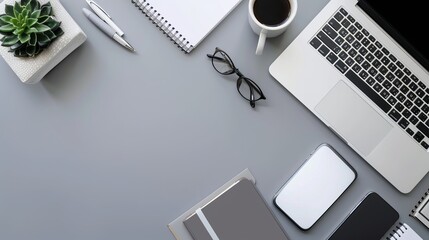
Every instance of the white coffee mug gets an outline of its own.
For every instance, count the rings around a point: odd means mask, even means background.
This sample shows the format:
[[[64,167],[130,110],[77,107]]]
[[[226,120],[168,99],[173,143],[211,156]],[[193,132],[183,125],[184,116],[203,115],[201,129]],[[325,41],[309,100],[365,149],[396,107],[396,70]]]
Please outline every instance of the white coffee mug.
[[[288,27],[295,17],[297,13],[297,0],[288,0],[290,5],[290,11],[288,15],[284,21],[280,24],[275,26],[271,26],[265,25],[258,21],[259,20],[255,17],[254,10],[254,4],[256,0],[249,0],[249,6],[248,13],[249,11],[248,17],[250,25],[254,32],[259,35],[259,39],[256,51],[256,55],[261,55],[263,51],[265,44],[266,38],[276,37],[285,32],[286,28]]]

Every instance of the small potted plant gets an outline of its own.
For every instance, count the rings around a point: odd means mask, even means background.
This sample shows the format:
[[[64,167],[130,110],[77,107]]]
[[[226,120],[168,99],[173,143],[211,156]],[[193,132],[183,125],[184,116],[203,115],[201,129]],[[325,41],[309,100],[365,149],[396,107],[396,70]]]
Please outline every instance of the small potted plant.
[[[74,21],[63,7],[58,0],[53,0],[41,2],[37,0],[22,0],[18,1],[6,0],[0,4],[0,53],[2,56],[24,83],[34,83],[40,81],[43,77],[47,73],[76,48],[86,40],[86,36],[80,28]]]
[[[2,42],[1,46],[10,47],[10,52],[14,52],[15,57],[35,57],[40,53],[59,37],[63,35],[64,33],[60,26],[62,22],[58,22],[53,15],[52,7],[50,2],[42,5],[37,0],[22,0],[21,3],[15,2],[15,6],[9,5],[5,5],[5,14],[0,16],[0,34],[5,35],[0,40]]]

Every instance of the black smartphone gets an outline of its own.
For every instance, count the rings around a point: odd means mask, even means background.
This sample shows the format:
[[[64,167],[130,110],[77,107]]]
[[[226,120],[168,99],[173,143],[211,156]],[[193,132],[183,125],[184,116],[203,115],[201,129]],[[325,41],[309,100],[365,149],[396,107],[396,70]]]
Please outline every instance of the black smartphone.
[[[399,213],[375,192],[370,192],[354,209],[329,238],[329,240],[364,240],[380,240],[399,218]]]

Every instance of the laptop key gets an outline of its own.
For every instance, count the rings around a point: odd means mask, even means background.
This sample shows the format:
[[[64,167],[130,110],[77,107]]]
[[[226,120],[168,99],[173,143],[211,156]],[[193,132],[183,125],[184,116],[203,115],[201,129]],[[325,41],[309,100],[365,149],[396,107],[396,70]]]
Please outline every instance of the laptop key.
[[[336,19],[332,18],[328,23],[331,27],[337,31],[341,29],[341,25],[340,24]]]
[[[360,50],[358,49],[362,46],[360,42],[359,41],[355,41],[352,45],[356,50]]]
[[[414,131],[409,128],[407,128],[406,132],[411,136],[415,135],[414,134]]]
[[[348,52],[351,57],[355,57],[357,55],[357,51],[354,49],[350,49],[350,51]]]
[[[361,32],[357,32],[355,35],[356,39],[358,39],[360,42],[362,40],[364,36]]]
[[[329,25],[325,25],[322,30],[332,39],[335,39],[338,35],[335,30],[330,27]]]
[[[415,82],[418,82],[419,80],[415,75],[411,75],[411,79]]]
[[[425,121],[429,118],[428,117],[425,113],[420,113],[418,117],[420,120],[424,122]]]
[[[418,86],[413,82],[412,81],[409,85],[409,88],[414,91],[417,90]]]
[[[409,119],[412,124],[416,125],[418,122],[418,118],[414,116],[410,116],[412,117]]]
[[[412,114],[411,113],[409,110],[405,109],[402,113],[403,116],[408,119]]]
[[[356,64],[354,64],[352,68],[356,73],[359,73],[362,69],[362,67],[360,65]]]
[[[415,99],[414,103],[417,107],[421,107],[423,105],[423,101],[419,98],[416,98],[416,101]]]
[[[366,70],[369,70],[367,69],[371,66],[370,63],[369,63],[366,61],[362,63],[362,67]]]
[[[355,61],[360,64],[363,64],[361,63],[365,60],[364,59],[361,55],[357,55],[355,58]]]
[[[378,41],[376,41],[375,44],[378,48],[382,48],[383,47],[381,43]]]
[[[414,92],[409,92],[407,95],[408,99],[411,99],[409,100],[414,101],[416,98],[417,97],[416,94],[412,93]]]
[[[389,114],[389,117],[392,117],[390,118],[396,122],[399,121],[400,117],[401,119],[401,114],[394,109],[393,109],[389,112],[388,116]]]
[[[426,105],[423,105],[421,109],[422,109],[423,112],[427,114],[428,112],[429,114],[429,106],[425,104]]]
[[[397,60],[397,59],[394,55],[390,54],[389,57],[389,58],[392,62],[396,62]]]
[[[338,60],[335,64],[334,66],[342,73],[345,73],[348,69],[349,68],[345,63],[340,60]]]
[[[349,57],[345,62],[347,65],[351,67],[354,63],[355,63],[353,59]]]
[[[369,76],[368,73],[364,72],[366,71],[361,71],[359,74],[360,77],[364,80]]]
[[[337,12],[334,16],[334,18],[338,21],[342,21],[344,17],[341,13]]]
[[[361,30],[364,28],[359,24],[361,23],[356,22],[355,25],[357,29]]]
[[[420,109],[415,106],[414,105],[411,109],[411,111],[414,115],[418,115],[420,113]]]
[[[371,67],[368,71],[369,74],[373,76],[375,76],[377,74],[377,70],[373,67]]]
[[[396,96],[399,92],[399,91],[396,87],[392,87],[389,91],[393,96]]]
[[[350,21],[349,21],[346,19],[345,19],[340,23],[346,28],[347,28],[351,25]]]
[[[381,64],[377,59],[373,61],[372,64],[374,67],[378,69],[381,65]]]
[[[374,38],[371,34],[369,37],[369,40],[373,42],[376,40],[375,37]]]
[[[389,90],[392,85],[390,82],[391,81],[385,80],[382,85],[383,85],[384,88],[388,90],[388,88]]]
[[[369,36],[369,32],[365,29],[362,29],[362,33],[366,36]]]
[[[322,45],[318,50],[320,54],[321,52],[322,56],[326,56],[330,51],[325,45]]]
[[[429,144],[428,144],[424,141],[422,141],[421,144],[422,147],[427,150],[429,148]]]
[[[403,70],[405,74],[409,76],[410,74],[411,76],[411,72],[408,68],[404,68]]]
[[[417,124],[417,127],[419,131],[421,131],[427,138],[429,135],[429,128],[421,122]]]
[[[414,139],[418,142],[420,143],[424,138],[424,136],[421,132],[417,132],[414,136]]]
[[[390,95],[389,94],[385,89],[383,89],[380,94],[384,99],[388,99],[386,98]]]
[[[379,84],[377,83],[373,86],[375,87],[373,87],[376,92],[380,92],[382,88],[383,87]]]
[[[345,41],[341,36],[339,36],[335,39],[335,43],[336,43],[341,46]]]
[[[397,99],[396,99],[392,96],[391,95],[388,99],[388,101],[391,105],[395,105],[397,103]]]
[[[379,50],[378,50],[373,54],[379,59],[380,59],[384,56],[382,52]]]
[[[381,66],[379,70],[381,74],[385,75],[388,71],[388,70],[385,66]]]
[[[404,103],[404,104],[409,110],[413,105],[411,101],[407,99]]]
[[[348,18],[347,19],[352,23],[356,22],[355,21],[355,19],[350,15],[346,17]]]
[[[334,52],[338,54],[341,50],[341,48],[334,42],[323,32],[322,31],[318,33],[317,36],[326,46]]]
[[[341,28],[339,32],[339,33],[342,37],[346,37],[348,34],[347,30],[343,28]]]
[[[368,85],[372,86],[375,82],[375,80],[371,77],[370,77],[365,81],[369,84]]]
[[[310,43],[315,49],[319,48],[321,44],[322,44],[320,40],[316,38],[313,38],[310,42]]]
[[[402,78],[404,75],[403,70],[402,72],[399,68],[395,73],[395,74],[398,78]]]
[[[405,85],[401,87],[400,90],[403,94],[407,94],[409,91],[409,87],[408,89]]]
[[[338,57],[333,53],[332,52],[325,58],[332,64],[333,64],[337,61]]]
[[[400,102],[404,102],[406,98],[401,92],[397,97],[397,98]]]
[[[347,34],[346,41],[350,43],[350,44],[354,42],[353,41],[356,39],[350,34],[348,36]]]
[[[386,113],[390,112],[391,106],[382,98],[370,87],[363,81],[361,77],[357,75],[352,71],[348,70],[345,76],[357,87],[369,98],[382,110]],[[379,84],[375,84],[378,85],[381,87]],[[361,73],[364,72],[363,70]]]
[[[419,81],[418,84],[423,90],[427,87],[426,86],[423,82]]]
[[[390,63],[388,66],[389,70],[391,70],[393,73],[397,68],[397,67],[394,63]]]
[[[411,79],[406,76],[405,75],[402,79],[403,83],[407,84],[408,85],[411,81]]]
[[[405,119],[403,118],[398,122],[400,126],[404,129],[406,129],[409,125],[410,123]]]
[[[343,8],[342,7],[339,11],[345,16],[349,15],[348,14],[348,12]]]
[[[379,83],[382,83],[385,79],[381,74],[377,74],[376,79]]]
[[[365,56],[368,52],[369,51],[365,48],[363,47],[359,49],[359,53],[363,56]]]
[[[423,102],[424,100],[428,105],[429,103],[429,95],[427,95],[423,98]]]
[[[395,105],[395,109],[399,112],[402,112],[403,111],[405,107],[400,103],[398,103]]]
[[[418,97],[419,96],[421,98],[423,98],[425,96],[425,92],[421,89],[419,89],[421,88],[417,89],[416,93]]]
[[[350,50],[351,46],[346,42],[342,45],[342,49],[346,51]]]
[[[374,60],[375,57],[370,53],[365,56],[367,57],[365,57],[368,62],[372,62],[370,61]]]
[[[355,34],[357,32],[357,28],[355,26],[351,25],[348,29],[350,33]]]
[[[405,68],[404,67],[404,65],[399,61],[395,64],[401,69]]]
[[[372,44],[371,43],[368,47],[368,50],[373,53],[375,52],[377,48]]]
[[[346,53],[343,51],[341,51],[339,55],[339,57],[343,60],[344,60],[348,57],[347,53]]]
[[[365,47],[369,47],[367,46],[371,43],[370,42],[367,38],[364,38],[361,42]]]
[[[398,88],[400,88],[402,86],[402,82],[398,79],[396,79],[393,81],[393,85],[394,85]]]

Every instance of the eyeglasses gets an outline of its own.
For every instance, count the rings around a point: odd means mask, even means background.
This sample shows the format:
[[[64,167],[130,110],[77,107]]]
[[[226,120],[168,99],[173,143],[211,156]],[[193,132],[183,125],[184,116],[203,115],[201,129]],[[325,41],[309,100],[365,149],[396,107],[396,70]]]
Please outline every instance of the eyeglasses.
[[[241,96],[245,99],[250,102],[251,107],[254,108],[256,102],[262,99],[266,99],[262,91],[258,85],[252,80],[244,76],[235,66],[231,59],[226,52],[216,47],[214,54],[206,54],[212,61],[213,66],[216,71],[223,75],[230,75],[234,73],[238,75],[237,84],[237,89]]]

